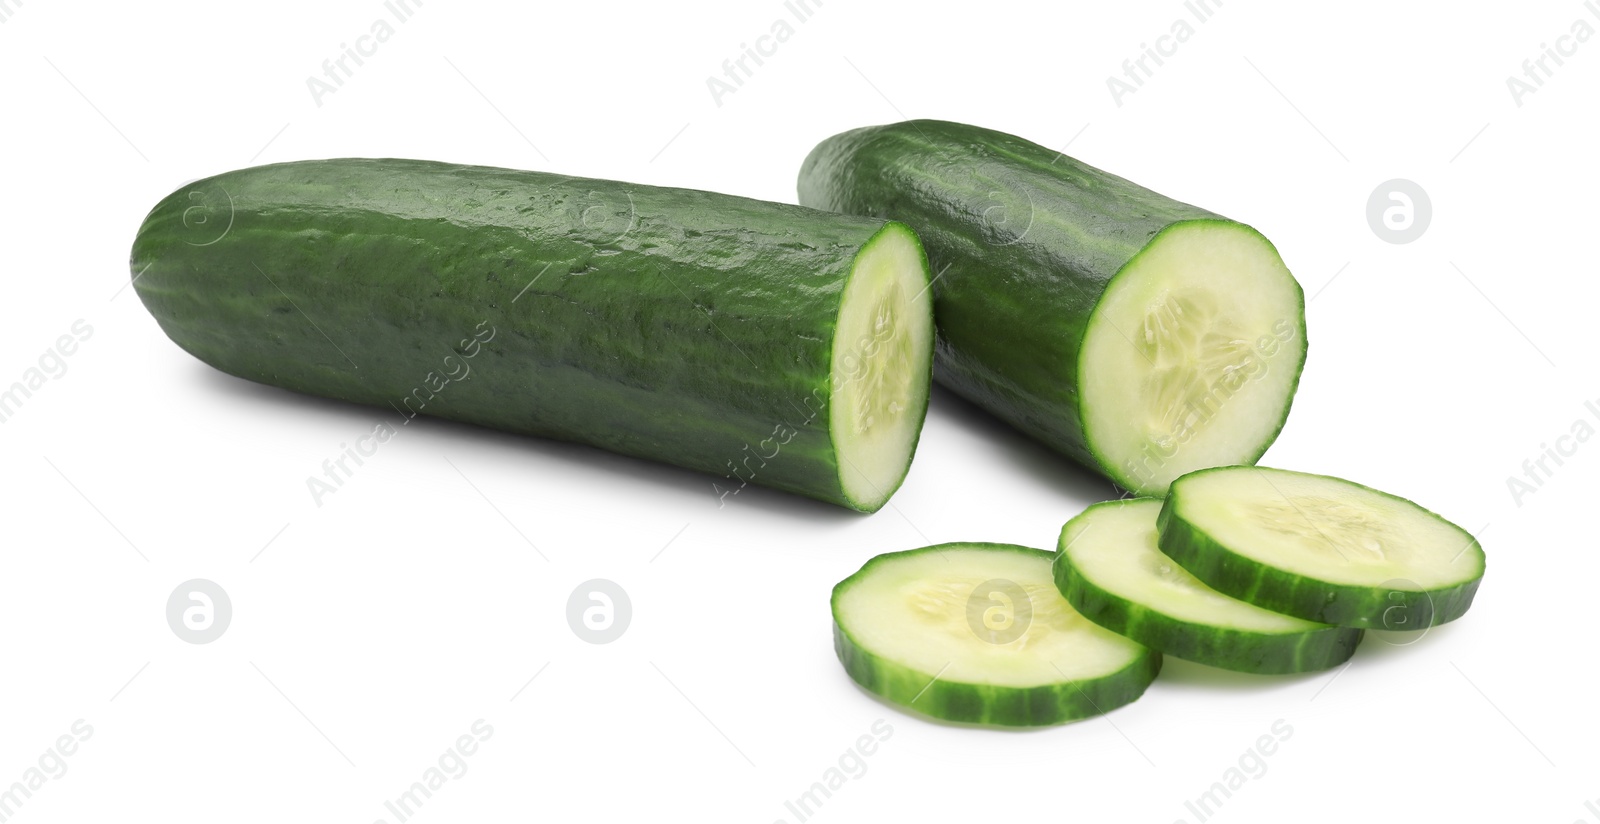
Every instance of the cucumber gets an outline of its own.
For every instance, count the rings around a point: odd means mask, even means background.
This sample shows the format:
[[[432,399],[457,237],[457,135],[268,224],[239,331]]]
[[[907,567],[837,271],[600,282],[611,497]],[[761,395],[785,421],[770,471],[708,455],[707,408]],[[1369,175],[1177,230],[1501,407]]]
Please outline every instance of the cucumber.
[[[167,335],[183,349],[224,372],[291,390],[392,409],[408,421],[418,413],[589,445],[712,473],[721,501],[753,482],[865,511],[881,508],[907,473],[926,409],[933,340],[927,264],[916,234],[901,224],[705,192],[414,160],[343,159],[278,164],[227,173],[176,191],[153,208],[133,244],[131,264],[139,297]]]
[[[1024,432],[1140,495],[1162,495],[1173,478],[1202,467],[1255,463],[1275,439],[1288,413],[1306,353],[1303,292],[1269,241],[1251,227],[1169,198],[1039,145],[1003,133],[956,123],[922,120],[858,129],[826,139],[808,155],[798,178],[802,205],[908,222],[922,236],[935,274],[936,380]]]
[[[1485,555],[1474,535],[1410,501],[1342,479],[1264,467],[1225,467],[1198,471],[1175,481],[1159,515],[1159,548],[1196,577],[1218,591],[1271,610],[1322,623],[1393,630],[1418,630],[1457,619],[1468,610],[1485,571]]]
[[[1051,580],[1051,552],[1013,545],[986,543],[951,543],[876,556],[834,588],[831,601],[836,652],[848,675],[863,688],[908,711],[947,721],[1005,727],[1053,725],[1100,714],[1138,699],[1160,669],[1161,655],[1084,619],[1058,594]]]
[[[1141,498],[1098,503],[1069,521],[1062,530],[1054,568],[1055,584],[1069,603],[1091,621],[1165,654],[1229,670],[1262,674],[1296,673],[1331,668],[1351,658],[1365,631],[1311,622],[1274,612],[1225,596],[1206,586],[1158,549],[1156,522],[1163,503],[1159,499]]]

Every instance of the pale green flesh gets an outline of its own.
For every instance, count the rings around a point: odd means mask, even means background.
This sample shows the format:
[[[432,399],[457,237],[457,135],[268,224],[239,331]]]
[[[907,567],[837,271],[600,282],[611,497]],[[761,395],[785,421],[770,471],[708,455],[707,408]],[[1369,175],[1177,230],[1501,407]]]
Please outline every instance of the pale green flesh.
[[[926,406],[933,344],[931,297],[922,251],[911,231],[889,226],[857,256],[843,297],[833,348],[830,423],[839,459],[840,480],[846,495],[864,509],[874,510],[881,506],[899,485],[909,467]]]
[[[1156,499],[1141,499],[1100,505],[1069,523],[1062,541],[1072,567],[1093,585],[1117,597],[1141,605],[1181,621],[1257,633],[1276,634],[1298,633],[1327,628],[1320,624],[1269,611],[1214,591],[1158,550],[1156,520],[1163,502]]]
[[[1179,514],[1186,522],[1232,552],[1290,573],[1338,584],[1432,590],[1471,580],[1483,574],[1483,553],[1468,532],[1407,500],[1335,478],[1258,467],[1218,470],[1200,474],[1183,482]]]
[[[1123,487],[1142,494],[1163,495],[1173,479],[1199,468],[1253,462],[1277,434],[1292,396],[1305,354],[1302,292],[1267,240],[1245,226],[1219,221],[1196,221],[1169,226],[1116,275],[1094,312],[1080,354],[1083,423],[1088,443]]]
[[[1032,687],[1098,678],[1123,670],[1147,652],[1144,648],[1081,617],[1060,595],[1053,583],[1050,554],[955,544],[940,551],[888,556],[874,562],[868,573],[839,595],[835,613],[841,627],[859,647],[873,655],[919,672],[936,674],[940,681],[1012,687]],[[1032,612],[1025,631],[1006,643],[992,643],[974,631],[967,612],[974,592],[983,589],[977,596],[981,604],[1002,604],[981,626],[1004,631],[1018,621],[1023,609]],[[996,580],[1015,584],[1026,596],[1025,608],[1007,599],[1003,588],[980,586]]]

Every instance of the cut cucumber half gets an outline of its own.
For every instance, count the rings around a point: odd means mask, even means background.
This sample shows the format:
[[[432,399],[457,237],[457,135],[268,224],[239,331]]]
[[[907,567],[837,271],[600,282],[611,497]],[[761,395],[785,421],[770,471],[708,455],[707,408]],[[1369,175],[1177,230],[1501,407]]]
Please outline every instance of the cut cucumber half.
[[[533,172],[400,159],[332,159],[275,164],[225,173],[177,190],[156,205],[139,229],[130,258],[133,288],[165,333],[182,349],[228,374],[294,391],[377,407],[398,426],[424,415],[591,446],[711,474],[711,478],[686,478],[724,506],[749,485],[766,485],[861,511],[877,511],[900,484],[911,461],[931,382],[932,297],[919,240],[905,225],[708,192]]]
[[[1249,226],[1221,220],[1196,220],[1171,225],[1119,270],[1089,320],[1078,362],[1082,385],[1080,407],[1086,440],[1123,488],[1159,495],[1178,477],[1199,468],[1255,462],[1275,438],[1284,423],[1305,356],[1301,290],[1270,243]]]
[[[1223,595],[1201,582],[1158,549],[1156,521],[1163,504],[1159,499],[1143,498],[1094,504],[1064,526],[1054,567],[1055,582],[1062,595],[1081,614],[1100,625],[1165,654],[1229,670],[1263,674],[1283,674],[1327,669],[1350,659],[1361,639],[1364,630],[1311,622],[1272,611]]]
[[[891,222],[859,252],[844,290],[832,351],[830,427],[839,459],[840,483],[845,494],[859,510],[874,511],[884,505],[908,472],[928,403],[931,377],[934,325],[925,256],[919,240],[909,227]]]
[[[1394,630],[1423,629],[1459,618],[1470,606],[1485,569],[1485,552],[1469,532],[1408,500],[1337,478],[1262,467],[1222,467],[1190,473],[1174,482],[1158,519],[1160,549],[1213,589],[1264,608],[1323,623]]]
[[[1201,467],[1255,463],[1285,423],[1306,352],[1303,292],[1271,243],[1255,228],[1173,199],[1049,148],[1002,132],[957,123],[921,120],[851,130],[824,140],[807,156],[798,178],[799,202],[807,206],[906,222],[919,233],[932,263],[937,331],[934,376],[941,384],[1036,439],[1139,495],[1163,495],[1172,479]]]
[[[1157,674],[1161,655],[1083,618],[1058,594],[1051,579],[1051,552],[1007,544],[952,543],[877,556],[834,588],[831,601],[836,651],[849,676],[865,689],[906,710],[946,721],[1011,727],[1059,724],[1107,712],[1138,699]]]

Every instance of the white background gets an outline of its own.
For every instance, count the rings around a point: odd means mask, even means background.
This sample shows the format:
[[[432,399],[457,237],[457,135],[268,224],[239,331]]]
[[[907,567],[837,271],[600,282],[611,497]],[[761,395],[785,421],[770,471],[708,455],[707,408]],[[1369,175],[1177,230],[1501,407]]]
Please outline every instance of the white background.
[[[19,778],[81,717],[94,732],[12,820],[373,821],[480,717],[494,732],[415,820],[798,820],[786,806],[882,718],[894,734],[813,816],[818,821],[1004,819],[1199,821],[1187,807],[1280,718],[1294,733],[1214,815],[1215,820],[1594,820],[1583,802],[1600,797],[1594,737],[1594,499],[1600,444],[1583,444],[1536,493],[1514,501],[1505,480],[1572,426],[1600,394],[1594,351],[1597,37],[1517,105],[1505,82],[1589,10],[1570,0],[1481,15],[1448,4],[1283,4],[1230,0],[1119,107],[1105,81],[1187,11],[1178,3],[896,5],[830,0],[719,106],[706,80],[789,12],[779,3],[493,4],[429,1],[319,106],[306,81],[389,12],[379,3],[10,3],[0,31],[0,222],[4,238],[0,387],[20,378],[80,318],[94,333],[0,429],[5,532],[0,580],[0,788]],[[1051,546],[1061,523],[1112,488],[937,391],[914,466],[891,507],[869,517],[754,488],[720,508],[709,477],[569,446],[436,422],[414,422],[318,508],[305,480],[376,424],[380,413],[248,384],[205,367],[167,341],[126,284],[128,244],[147,209],[193,178],[255,163],[335,156],[415,156],[703,188],[792,202],[798,163],[818,140],[843,129],[908,117],[945,117],[1015,133],[1263,229],[1306,287],[1311,350],[1293,415],[1264,463],[1349,477],[1411,497],[1483,535],[1490,569],[1470,615],[1403,648],[1371,635],[1346,671],[1279,678],[1240,677],[1173,660],[1142,700],[1105,718],[1024,734],[951,728],[903,715],[855,689],[832,656],[828,589],[878,552],[964,538]],[[634,622],[617,643],[590,646],[569,631],[563,608],[576,584],[599,576],[631,594]],[[232,595],[233,624],[208,646],[181,642],[163,618],[168,593],[190,578],[211,578]],[[1433,224],[1412,244],[1386,244],[1366,223],[1367,196],[1389,178],[1413,179],[1432,196]]]

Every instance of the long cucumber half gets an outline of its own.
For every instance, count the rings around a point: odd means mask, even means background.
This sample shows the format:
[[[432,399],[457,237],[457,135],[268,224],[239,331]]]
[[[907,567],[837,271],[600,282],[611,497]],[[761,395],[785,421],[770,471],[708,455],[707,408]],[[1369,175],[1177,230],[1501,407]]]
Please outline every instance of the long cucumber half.
[[[1303,292],[1271,243],[1254,228],[1177,201],[1048,148],[1007,134],[957,123],[922,120],[858,129],[826,139],[809,154],[798,177],[802,205],[908,222],[923,237],[936,278],[937,380],[1014,426],[1140,495],[1162,495],[1172,480],[1198,467],[1255,463],[1274,440],[1286,419],[1306,353]]]
[[[166,335],[195,357],[229,374],[301,392],[377,406],[403,423],[423,414],[580,443],[711,473],[723,503],[750,483],[776,487],[867,512],[881,508],[907,473],[926,410],[933,341],[929,275],[918,237],[905,225],[700,191],[414,160],[343,159],[279,164],[231,172],[194,183],[160,201],[141,226],[131,254],[135,289]]]
[[[1162,501],[1143,498],[1094,504],[1064,526],[1054,567],[1055,582],[1062,595],[1086,618],[1164,654],[1235,671],[1265,674],[1295,673],[1330,668],[1352,657],[1364,630],[1316,623],[1267,610],[1222,594],[1206,586],[1158,549],[1156,524]]]
[[[1008,727],[1058,724],[1106,712],[1138,699],[1159,671],[1161,655],[1083,618],[1060,596],[1051,580],[1051,552],[1007,544],[952,543],[877,556],[834,588],[831,601],[836,652],[849,676],[863,688],[909,711],[948,721]]]
[[[1474,535],[1408,500],[1337,478],[1262,467],[1222,467],[1195,472],[1176,480],[1159,515],[1160,549],[1207,585],[1223,593],[1275,611],[1322,623],[1391,630],[1418,630],[1457,619],[1468,610],[1485,571],[1485,555]]]

